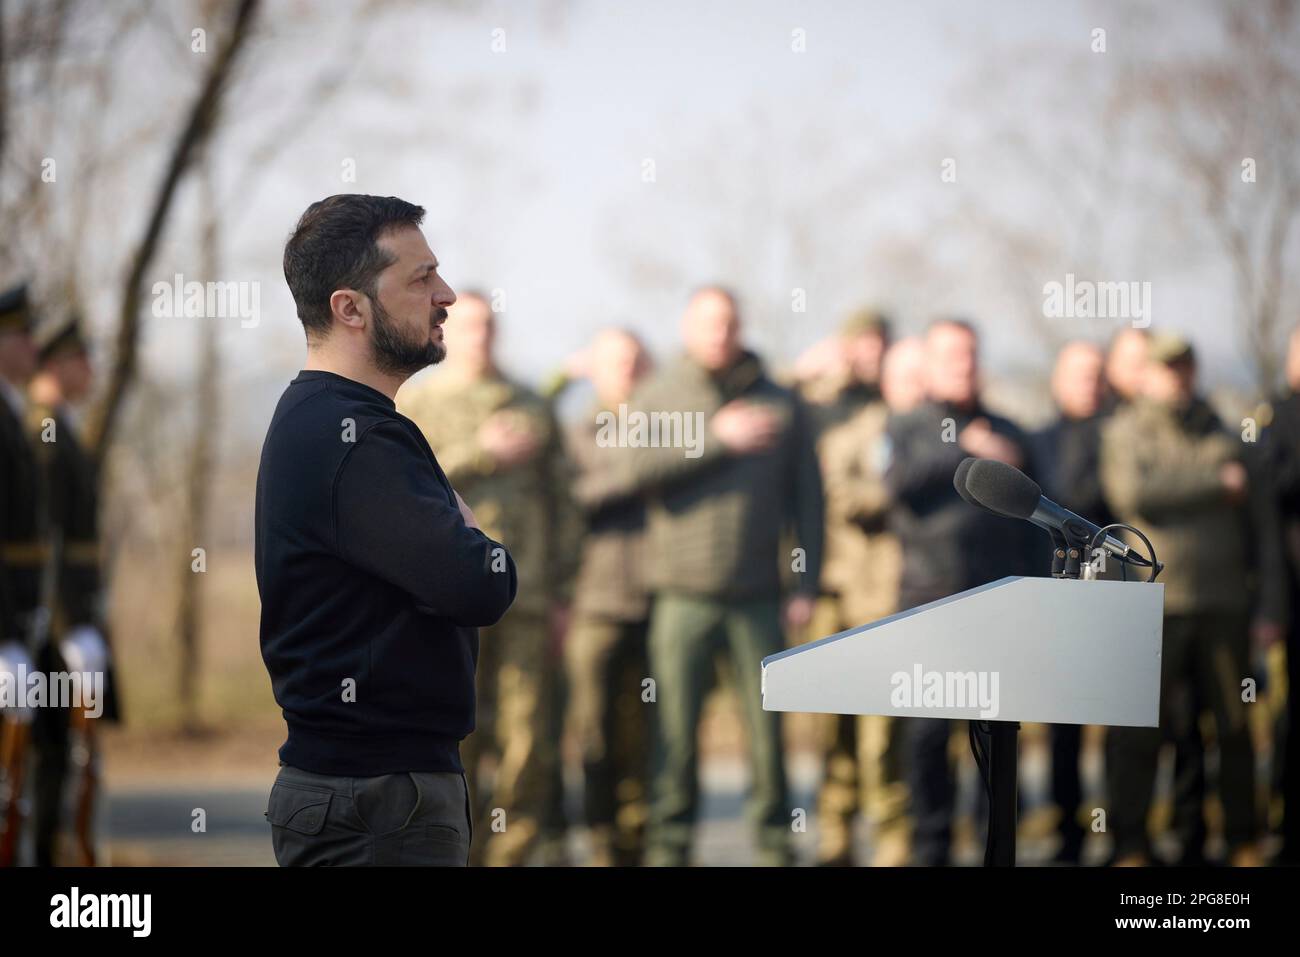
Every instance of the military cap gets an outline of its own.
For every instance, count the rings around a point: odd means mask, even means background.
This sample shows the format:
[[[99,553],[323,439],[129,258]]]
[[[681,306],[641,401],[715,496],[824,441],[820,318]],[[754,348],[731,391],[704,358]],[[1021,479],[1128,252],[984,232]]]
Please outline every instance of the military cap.
[[[842,337],[847,338],[861,334],[873,332],[888,338],[890,331],[890,321],[885,315],[876,309],[864,308],[853,313],[841,324],[839,332]]]
[[[0,331],[21,330],[31,331],[33,322],[33,316],[28,294],[28,285],[24,282],[0,292]]]
[[[61,322],[46,323],[36,331],[35,337],[39,362],[44,363],[62,352],[86,351],[86,343],[81,331],[80,316],[74,315]]]
[[[1151,360],[1165,364],[1176,364],[1182,362],[1190,362],[1195,360],[1195,354],[1192,344],[1184,337],[1174,332],[1160,332],[1151,337],[1148,348],[1148,355]]]

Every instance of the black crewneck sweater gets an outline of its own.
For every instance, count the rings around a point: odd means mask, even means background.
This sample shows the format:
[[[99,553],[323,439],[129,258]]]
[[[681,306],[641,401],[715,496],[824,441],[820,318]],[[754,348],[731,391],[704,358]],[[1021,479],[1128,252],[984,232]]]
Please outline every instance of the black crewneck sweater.
[[[292,381],[279,401],[264,443],[257,481],[255,563],[261,600],[260,649],[289,730],[279,756],[284,763],[315,773],[360,776],[412,771],[462,771],[458,743],[474,729],[478,628],[498,622],[514,600],[517,583],[514,563],[503,546],[465,524],[450,484],[417,426],[396,411],[393,401],[372,388],[327,371],[303,371]]]

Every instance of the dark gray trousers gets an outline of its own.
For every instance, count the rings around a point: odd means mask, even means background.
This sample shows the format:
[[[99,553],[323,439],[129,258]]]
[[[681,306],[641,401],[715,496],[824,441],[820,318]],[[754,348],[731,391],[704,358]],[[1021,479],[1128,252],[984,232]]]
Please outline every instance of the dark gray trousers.
[[[467,866],[472,830],[465,776],[459,772],[403,772],[370,777],[325,776],[282,764],[270,796],[266,816],[272,828],[272,843],[279,866]]]

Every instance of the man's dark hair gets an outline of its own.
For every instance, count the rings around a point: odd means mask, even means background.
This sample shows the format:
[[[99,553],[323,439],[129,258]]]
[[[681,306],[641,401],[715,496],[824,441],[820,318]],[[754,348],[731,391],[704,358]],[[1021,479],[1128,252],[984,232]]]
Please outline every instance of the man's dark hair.
[[[395,260],[377,246],[377,240],[387,233],[405,226],[420,226],[425,213],[424,208],[396,198],[356,194],[338,194],[314,203],[304,212],[285,245],[283,263],[285,278],[295,300],[298,315],[309,338],[327,335],[331,327],[330,296],[338,289],[355,289],[375,300],[378,275]]]

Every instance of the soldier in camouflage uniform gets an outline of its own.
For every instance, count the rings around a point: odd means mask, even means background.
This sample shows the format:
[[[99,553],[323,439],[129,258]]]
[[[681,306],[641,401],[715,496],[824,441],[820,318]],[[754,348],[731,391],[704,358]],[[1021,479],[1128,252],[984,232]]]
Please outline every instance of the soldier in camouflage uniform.
[[[103,708],[98,717],[89,717],[85,708],[51,709],[36,726],[36,844],[38,861],[49,863],[59,860],[57,839],[64,808],[65,782],[73,786],[70,821],[75,839],[75,863],[85,866],[95,864],[93,823],[98,774],[94,730],[98,719],[116,722],[120,717],[104,617],[101,583],[96,465],[78,437],[70,405],[84,400],[90,391],[93,373],[77,319],[44,327],[37,335],[39,368],[29,387],[28,428],[37,457],[52,542],[57,543],[57,588],[50,633],[53,640],[47,653],[51,669],[103,675]],[[71,781],[67,781],[70,760],[75,766]]]
[[[1287,615],[1284,627],[1274,641],[1283,642],[1284,668],[1279,670],[1277,685],[1286,689],[1281,695],[1285,700],[1275,737],[1280,758],[1280,787],[1284,814],[1280,830],[1283,842],[1273,863],[1294,865],[1300,862],[1300,324],[1291,333],[1285,369],[1288,393],[1274,405],[1272,421],[1262,443],[1269,464],[1273,489],[1278,505],[1284,559]]]
[[[519,575],[518,598],[499,624],[482,630],[477,675],[477,728],[461,745],[482,841],[475,842],[470,863],[494,866],[523,865],[540,843],[558,777],[558,743],[551,718],[557,687],[560,644],[578,552],[582,524],[569,493],[570,478],[559,429],[549,405],[540,396],[503,375],[492,359],[496,317],[484,296],[467,292],[452,307],[446,324],[447,358],[440,371],[402,389],[397,406],[421,428],[453,486],[472,506],[484,533],[508,546]],[[497,766],[490,793],[478,784],[483,757],[495,756]]]
[[[648,354],[634,334],[618,329],[603,330],[579,361],[580,374],[592,381],[596,394],[592,409],[568,430],[568,448],[578,472],[573,492],[587,520],[581,566],[575,588],[573,622],[564,650],[571,697],[569,720],[581,748],[584,777],[584,810],[591,848],[591,866],[636,866],[642,862],[649,811],[649,760],[653,706],[642,698],[643,683],[650,673],[647,647],[650,600],[645,578],[645,503],[643,497],[620,488],[618,461],[621,450],[599,442],[601,413],[617,414],[649,367]]]
[[[814,640],[885,617],[896,611],[900,553],[897,540],[884,529],[890,499],[882,477],[885,429],[889,412],[880,390],[881,369],[889,334],[888,320],[873,310],[863,310],[847,320],[835,342],[840,358],[803,383],[801,391],[810,405],[817,432],[817,451],[826,498],[826,537],[820,596],[807,635]],[[898,748],[890,746],[893,723],[887,716],[815,715],[824,768],[818,800],[819,865],[844,867],[853,863],[853,820],[860,809],[875,825],[873,864],[902,864],[906,858],[906,791],[898,764]]]
[[[1239,437],[1228,430],[1195,390],[1196,361],[1191,345],[1172,333],[1152,336],[1143,395],[1114,416],[1103,430],[1101,456],[1102,489],[1118,518],[1145,531],[1166,568],[1159,728],[1111,728],[1108,737],[1109,829],[1114,836],[1116,863],[1140,864],[1152,858],[1146,825],[1161,742],[1177,743],[1192,734],[1203,711],[1211,711],[1215,719],[1224,837],[1232,865],[1258,864],[1254,752],[1241,688],[1250,671],[1249,651],[1252,607],[1257,615],[1255,626],[1280,620],[1282,577],[1275,503]],[[1185,860],[1198,860],[1201,847],[1183,847]]]

